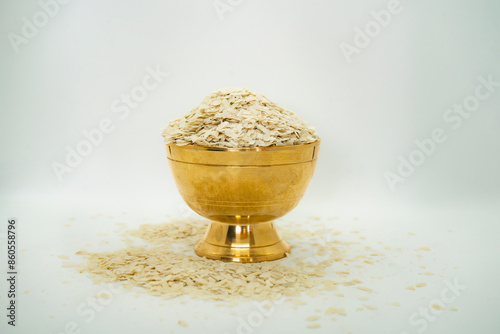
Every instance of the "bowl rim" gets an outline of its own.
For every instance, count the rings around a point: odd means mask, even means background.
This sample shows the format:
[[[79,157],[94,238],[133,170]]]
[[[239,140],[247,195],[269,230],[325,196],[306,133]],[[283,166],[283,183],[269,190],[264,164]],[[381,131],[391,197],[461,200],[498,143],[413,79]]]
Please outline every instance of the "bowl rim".
[[[283,150],[303,148],[309,146],[318,146],[321,142],[321,138],[313,142],[295,145],[266,146],[246,147],[239,148],[227,147],[219,147],[207,146],[195,144],[182,145],[178,145],[175,143],[166,143],[165,146],[174,146],[178,148],[183,148],[188,149],[208,151],[226,151],[230,152],[251,151],[264,151]]]

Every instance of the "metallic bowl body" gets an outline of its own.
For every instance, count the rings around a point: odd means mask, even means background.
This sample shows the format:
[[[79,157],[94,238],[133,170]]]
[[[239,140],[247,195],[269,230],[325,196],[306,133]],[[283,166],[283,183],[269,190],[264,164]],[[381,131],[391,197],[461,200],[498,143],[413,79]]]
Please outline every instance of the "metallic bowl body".
[[[166,144],[168,161],[179,192],[190,208],[202,216],[212,220],[206,234],[195,247],[195,252],[199,255],[214,259],[237,262],[256,262],[284,257],[290,248],[281,238],[271,221],[285,215],[297,205],[304,194],[315,170],[320,144],[319,140],[313,143],[300,145],[244,148],[219,148],[195,145],[180,146],[173,144]]]

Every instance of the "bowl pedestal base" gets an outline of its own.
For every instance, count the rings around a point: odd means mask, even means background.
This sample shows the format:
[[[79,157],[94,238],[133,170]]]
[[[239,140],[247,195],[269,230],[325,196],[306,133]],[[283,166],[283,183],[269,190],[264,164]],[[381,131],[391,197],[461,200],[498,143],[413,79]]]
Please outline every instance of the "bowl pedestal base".
[[[285,257],[290,251],[290,246],[283,240],[272,222],[265,222],[246,224],[223,223],[212,221],[208,227],[206,232],[202,239],[195,246],[195,252],[197,255],[211,259],[220,260],[228,262],[238,262],[242,263],[268,261],[279,259]]]

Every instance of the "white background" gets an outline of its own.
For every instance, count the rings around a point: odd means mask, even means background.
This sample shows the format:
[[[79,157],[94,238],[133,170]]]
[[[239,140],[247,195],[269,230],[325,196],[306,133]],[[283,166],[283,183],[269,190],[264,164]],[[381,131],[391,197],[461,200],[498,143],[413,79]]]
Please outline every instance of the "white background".
[[[71,319],[79,319],[73,309],[99,289],[81,275],[74,275],[73,283],[61,285],[67,272],[51,254],[71,254],[120,219],[135,227],[144,221],[159,222],[165,213],[176,217],[187,213],[169,173],[160,131],[167,122],[186,113],[212,91],[228,86],[243,87],[262,93],[295,112],[316,127],[322,139],[320,158],[314,180],[301,204],[286,219],[301,219],[311,215],[341,218],[335,228],[348,229],[354,215],[373,238],[410,246],[411,242],[433,246],[436,264],[460,268],[444,277],[457,278],[468,287],[457,303],[458,312],[449,312],[430,323],[426,333],[499,332],[500,322],[495,318],[500,296],[495,279],[500,272],[498,236],[500,219],[500,86],[455,130],[443,117],[448,109],[474,95],[480,76],[500,82],[500,6],[495,0],[473,1],[401,0],[400,13],[392,15],[389,23],[348,61],[341,49],[342,42],[354,45],[355,27],[362,29],[374,19],[370,12],[386,9],[390,1],[220,1],[231,9],[218,13],[212,1],[74,1],[58,5],[58,12],[20,45],[12,44],[12,33],[21,36],[25,18],[30,22],[42,10],[39,2],[6,0],[0,3],[0,134],[0,216],[3,235],[8,217],[19,218],[21,247],[19,291],[31,290],[20,297],[19,327],[8,331],[14,333],[59,333]],[[145,297],[129,298],[124,292],[96,321],[80,325],[83,333],[152,331],[177,333],[202,330],[236,332],[237,317],[213,308],[211,303],[187,300],[186,304],[170,301],[162,303]],[[376,313],[358,313],[336,322],[325,322],[319,332],[372,333],[375,324],[388,333],[417,332],[407,319],[419,306],[418,298],[399,296],[406,301],[401,309],[380,308]],[[441,128],[447,138],[392,190],[386,179],[385,172],[398,173],[399,157],[407,158],[419,148],[414,142],[428,139],[435,128]],[[113,112],[112,103],[141,84],[149,67],[170,73],[125,119]],[[66,164],[68,148],[75,149],[85,139],[84,132],[93,130],[107,117],[114,127],[74,169],[58,177],[53,163]],[[264,333],[284,328],[296,334],[305,330],[305,318],[285,306],[253,332]],[[189,320],[189,328],[178,327],[176,315],[180,312]],[[406,241],[409,231],[417,232],[418,241]],[[97,212],[114,218],[90,220]],[[2,308],[6,301],[4,284],[0,293]],[[62,226],[75,216],[71,229]],[[159,321],[157,313],[173,319]]]

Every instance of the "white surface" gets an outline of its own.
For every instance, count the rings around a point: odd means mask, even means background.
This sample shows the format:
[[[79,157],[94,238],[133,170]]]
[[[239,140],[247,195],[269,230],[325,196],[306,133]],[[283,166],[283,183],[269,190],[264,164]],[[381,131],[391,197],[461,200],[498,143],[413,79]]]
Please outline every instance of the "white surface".
[[[185,299],[164,301],[123,291],[89,323],[74,310],[101,289],[83,276],[60,266],[60,259],[50,255],[71,254],[88,244],[110,250],[122,246],[95,234],[113,231],[115,222],[124,221],[131,226],[162,220],[165,214],[180,216],[187,214],[169,172],[159,131],[168,120],[182,115],[212,91],[227,86],[242,86],[263,93],[315,125],[323,141],[317,171],[304,200],[285,220],[293,222],[315,214],[345,233],[341,235],[350,239],[352,229],[364,228],[366,246],[381,241],[403,247],[398,266],[378,265],[363,274],[366,281],[375,274],[389,277],[368,284],[377,291],[369,303],[379,306],[379,311],[355,311],[361,302],[355,294],[340,300],[329,295],[311,300],[307,306],[294,309],[282,304],[254,333],[268,333],[280,329],[299,334],[305,330],[305,319],[315,308],[343,304],[349,314],[333,322],[325,320],[318,332],[372,333],[376,327],[383,333],[417,333],[420,327],[409,324],[408,317],[441,293],[445,279],[457,279],[468,288],[454,302],[457,312],[446,311],[430,323],[425,333],[499,333],[500,322],[494,317],[500,298],[496,283],[500,268],[496,240],[500,221],[500,113],[500,86],[496,88],[458,128],[444,118],[448,109],[467,100],[475,92],[481,77],[500,81],[500,7],[497,1],[401,1],[402,11],[348,63],[340,48],[341,43],[353,43],[355,27],[363,27],[374,19],[369,12],[387,8],[389,1],[235,1],[221,21],[211,1],[123,1],[119,3],[76,0],[60,6],[59,12],[15,53],[8,37],[10,33],[22,34],[23,16],[29,20],[41,10],[38,1],[5,1],[0,4],[0,74],[0,135],[0,216],[3,235],[7,217],[19,218],[21,248],[19,291],[31,291],[20,296],[19,328],[5,328],[10,333],[60,333],[68,322],[75,321],[85,333],[132,332],[237,332],[238,318],[250,315],[254,307],[250,302],[234,308],[235,315],[210,303]],[[448,137],[392,192],[383,173],[397,171],[400,156],[407,158],[417,150],[415,142],[429,138],[437,127]],[[115,127],[81,162],[59,180],[53,169],[54,162],[65,163],[67,148],[74,149],[86,139],[83,132],[95,129],[107,117]],[[113,112],[113,103],[141,85],[150,68],[170,73],[127,115]],[[425,264],[444,276],[427,277],[427,288],[405,291],[406,283],[422,277],[401,267],[413,259],[415,247],[432,247]],[[3,278],[0,287],[0,304],[6,303]],[[180,318],[190,323],[186,329],[176,325]],[[399,309],[383,303],[400,301]],[[5,262],[3,238],[0,264]],[[89,219],[100,212],[104,218]],[[339,221],[325,220],[338,215]]]
[[[271,333],[276,332],[303,333],[308,323],[306,317],[317,314],[314,309],[324,310],[332,306],[345,308],[347,316],[335,316],[338,321],[330,321],[328,316],[322,316],[320,333],[371,333],[375,327],[384,333],[419,333],[425,322],[425,333],[494,333],[498,331],[497,311],[500,306],[500,292],[496,289],[500,248],[496,240],[500,229],[498,223],[494,224],[499,211],[435,210],[431,214],[419,211],[387,209],[384,215],[361,216],[355,221],[352,216],[341,216],[334,221],[324,219],[320,222],[343,232],[338,240],[361,242],[362,247],[369,246],[386,254],[383,260],[372,265],[366,265],[349,279],[362,279],[363,285],[375,290],[371,295],[353,288],[339,287],[346,297],[337,297],[332,290],[316,298],[303,297],[309,304],[295,308],[291,303],[278,304],[271,315],[263,317],[262,324],[252,328],[252,333]],[[113,293],[109,303],[95,312],[95,318],[89,318],[89,299],[110,287],[106,284],[93,285],[90,280],[72,268],[62,268],[58,255],[70,255],[69,262],[80,262],[81,258],[72,254],[81,249],[102,251],[118,249],[124,246],[115,232],[117,222],[125,222],[130,228],[145,223],[161,222],[165,219],[160,211],[146,213],[137,207],[124,213],[114,209],[112,204],[104,204],[91,208],[62,200],[59,204],[39,202],[35,204],[9,203],[11,211],[24,212],[19,220],[21,247],[26,248],[19,256],[19,291],[23,292],[18,299],[19,307],[17,330],[7,329],[9,333],[60,333],[68,323],[74,323],[85,333],[104,333],[109,332],[132,333],[143,331],[173,333],[241,333],[239,318],[249,321],[259,310],[253,302],[245,302],[233,307],[214,307],[218,303],[181,298],[166,300],[119,289]],[[450,291],[445,292],[446,298],[455,300],[446,304],[446,310],[436,316],[429,310],[432,321],[427,321],[417,312],[438,300],[443,300],[442,293],[447,287],[446,281],[455,282],[467,287],[455,297]],[[322,217],[331,217],[326,210],[312,206],[294,211],[285,221],[304,221],[308,212],[313,210]],[[418,282],[426,282],[428,286],[412,291],[404,289]],[[334,271],[355,270],[340,263],[330,268]],[[356,311],[365,304],[377,306],[378,310]],[[402,249],[388,251],[380,248],[387,245]],[[163,211],[183,216],[181,211],[172,209]],[[186,321],[189,327],[183,328],[177,324],[178,320]],[[430,252],[414,250],[423,246],[432,248]],[[436,276],[423,276],[422,272],[434,272]],[[329,278],[336,280],[343,279],[332,273]],[[416,314],[415,323],[409,320],[412,314]],[[370,296],[368,301],[358,300],[363,296]],[[396,308],[391,302],[398,302],[402,305]],[[357,239],[359,235],[365,236],[366,240]],[[89,218],[101,213],[98,219]],[[451,311],[449,307],[456,307],[458,311]],[[109,236],[97,236],[108,232]]]

